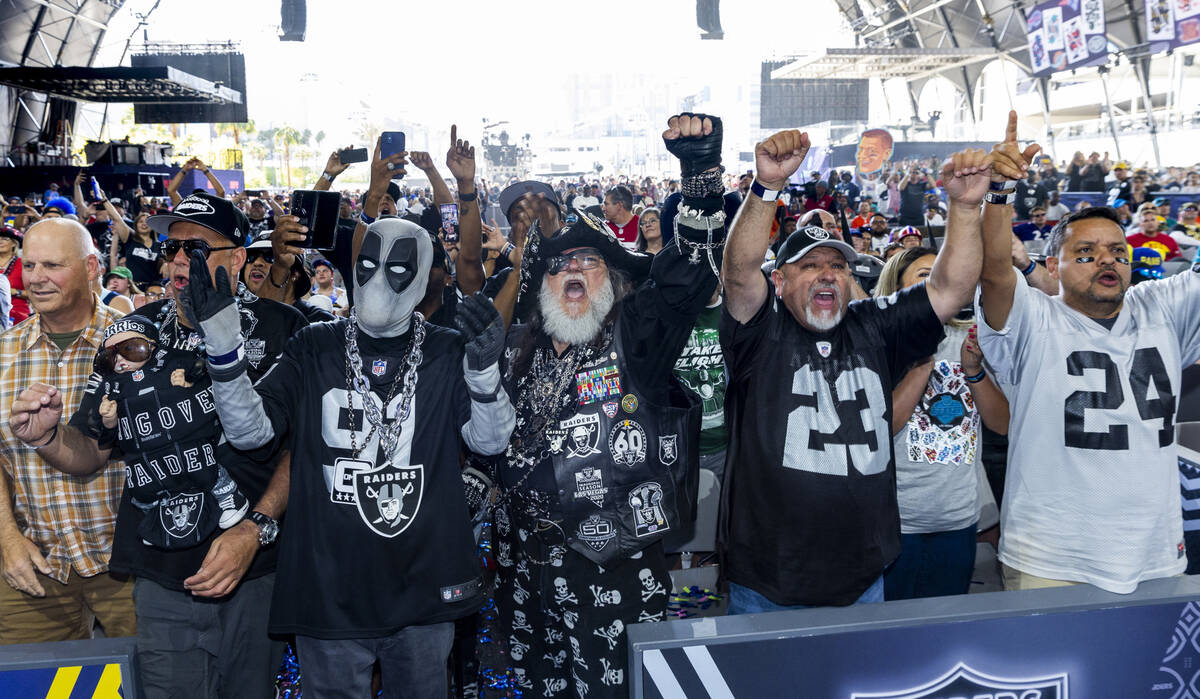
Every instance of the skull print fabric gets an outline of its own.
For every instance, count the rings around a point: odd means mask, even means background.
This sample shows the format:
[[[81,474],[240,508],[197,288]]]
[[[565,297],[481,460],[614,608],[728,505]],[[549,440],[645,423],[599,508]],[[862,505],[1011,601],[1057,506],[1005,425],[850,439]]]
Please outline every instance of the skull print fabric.
[[[558,531],[533,533],[498,507],[496,534],[496,558],[499,569],[495,594],[499,624],[494,641],[506,651],[513,688],[520,688],[526,697],[577,697],[584,699],[628,696],[626,628],[631,624],[665,620],[671,584],[661,542],[652,545],[633,558],[623,559],[607,570],[555,542]],[[484,689],[481,697],[515,696],[515,692]]]

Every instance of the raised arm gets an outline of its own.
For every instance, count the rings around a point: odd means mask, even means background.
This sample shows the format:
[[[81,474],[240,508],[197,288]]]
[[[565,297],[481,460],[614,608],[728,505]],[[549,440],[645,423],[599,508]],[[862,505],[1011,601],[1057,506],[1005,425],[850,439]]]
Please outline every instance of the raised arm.
[[[722,280],[725,291],[725,308],[740,324],[749,321],[767,299],[768,287],[761,269],[769,243],[769,235],[776,205],[775,201],[765,201],[752,190],[741,206],[732,227],[726,248],[722,271]],[[777,133],[755,146],[756,183],[767,190],[778,192],[785,187],[788,179],[800,166],[811,145],[808,134],[792,130]]]
[[[127,241],[131,233],[131,230],[117,210],[105,195],[103,191],[100,192],[101,201],[112,222],[114,236],[112,236],[114,244],[119,239],[121,243]]]
[[[85,222],[87,217],[84,216],[87,206],[85,198],[82,189],[82,184],[88,177],[82,168],[77,174],[73,186],[73,204],[75,205],[77,214],[82,217]]]
[[[455,268],[456,283],[464,296],[482,290],[485,279],[482,255],[482,220],[474,178],[476,173],[475,149],[467,140],[457,139],[457,125],[451,125],[451,142],[446,158],[448,170],[455,179],[458,194],[459,224],[459,250]],[[435,202],[440,204],[438,185],[445,186],[440,177],[434,185]]]
[[[984,258],[981,276],[981,304],[987,325],[995,330],[1003,330],[1012,307],[1017,273],[1012,264],[1012,222],[1013,211],[1011,203],[988,203],[984,205],[983,222]],[[1017,141],[1017,116],[1015,111],[1010,111],[1005,140],[993,148],[991,181],[1005,187],[999,193],[1010,195],[1015,191],[1015,182],[1023,177],[1028,168],[1028,164],[1041,147],[1033,143],[1022,152]]]
[[[178,191],[186,174],[196,167],[197,159],[191,157],[172,178],[167,187],[167,191],[173,207],[183,200]]]
[[[334,180],[343,172],[350,167],[350,164],[343,164],[340,155],[341,151],[334,150],[330,155],[322,173],[318,178],[313,187],[314,191],[326,191],[330,189]]]
[[[222,185],[212,172],[210,167],[197,158],[196,160],[197,166],[203,173],[214,190],[215,195],[220,198],[224,198],[226,193]]]
[[[968,149],[955,154],[943,166],[941,176],[950,199],[945,242],[938,254],[926,285],[931,305],[943,323],[947,322],[972,300],[979,278],[983,251],[979,233],[980,225],[980,205],[987,190],[990,170],[990,156],[982,149]]]
[[[363,204],[363,214],[369,219],[377,218],[380,203],[394,175],[399,172],[402,177],[405,173],[404,167],[408,153],[404,152],[396,153],[385,159],[381,158],[381,137],[377,141],[372,155],[369,185]],[[360,219],[353,234],[351,254],[351,260],[356,260],[366,231],[366,224]]]

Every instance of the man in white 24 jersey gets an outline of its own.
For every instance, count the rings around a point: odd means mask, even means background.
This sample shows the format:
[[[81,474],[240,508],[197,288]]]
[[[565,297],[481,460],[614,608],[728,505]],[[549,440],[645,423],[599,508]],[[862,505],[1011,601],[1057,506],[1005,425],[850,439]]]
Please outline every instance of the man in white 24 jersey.
[[[1187,566],[1183,539],[1174,426],[1182,368],[1200,359],[1200,273],[1195,270],[1130,288],[1130,261],[1125,236],[1114,210],[1097,206],[1068,215],[1054,227],[1047,244],[1047,269],[1060,285],[1060,296],[1050,297],[1030,287],[1011,263],[1011,183],[1023,175],[1038,146],[1018,149],[1014,113],[1006,141],[993,149],[993,191],[987,195],[983,220],[985,253],[978,313],[980,344],[999,381],[1006,386],[1012,412],[999,556],[1008,590],[1085,582],[1115,593],[1131,593],[1140,581],[1181,574]]]

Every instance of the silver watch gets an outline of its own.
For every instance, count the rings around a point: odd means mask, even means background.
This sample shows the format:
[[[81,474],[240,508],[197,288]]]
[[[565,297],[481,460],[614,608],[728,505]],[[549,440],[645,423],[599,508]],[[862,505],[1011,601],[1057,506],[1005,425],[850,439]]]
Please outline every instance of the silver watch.
[[[279,529],[277,521],[270,517],[262,513],[255,511],[251,511],[247,518],[259,528],[259,533],[258,537],[260,547],[270,546],[276,539]]]

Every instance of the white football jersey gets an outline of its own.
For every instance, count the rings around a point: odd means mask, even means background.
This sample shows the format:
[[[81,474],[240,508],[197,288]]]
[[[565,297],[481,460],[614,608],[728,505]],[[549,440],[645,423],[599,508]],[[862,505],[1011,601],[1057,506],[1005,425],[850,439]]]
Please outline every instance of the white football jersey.
[[[1116,593],[1131,593],[1140,581],[1180,574],[1186,569],[1174,427],[1182,367],[1196,362],[1200,353],[1200,273],[1188,271],[1161,281],[1146,282],[1130,289],[1111,330],[1067,306],[1059,296],[1051,297],[1031,288],[1020,274],[1006,327],[998,332],[979,321],[980,347],[1010,400],[1008,467],[1003,505],[999,559],[1015,569],[1044,578],[1085,582]],[[977,302],[977,318],[985,317]]]

